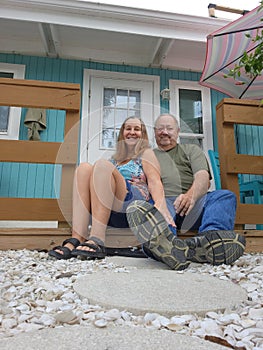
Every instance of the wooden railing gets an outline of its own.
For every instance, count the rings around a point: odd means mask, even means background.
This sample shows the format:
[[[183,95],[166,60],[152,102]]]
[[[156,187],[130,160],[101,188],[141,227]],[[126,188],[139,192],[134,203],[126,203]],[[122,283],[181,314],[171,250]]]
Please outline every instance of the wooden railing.
[[[222,188],[231,190],[236,194],[238,202],[237,207],[236,224],[239,229],[245,224],[263,224],[263,204],[246,204],[240,203],[240,198],[238,178],[238,174],[250,174],[263,175],[263,156],[258,156],[241,154],[237,154],[234,125],[237,124],[252,125],[263,126],[263,106],[257,101],[225,98],[216,106],[216,116],[218,139],[221,178]],[[253,234],[259,238],[259,242],[263,251],[263,231],[258,230]]]
[[[12,140],[0,140],[0,162],[17,162],[51,164],[62,164],[62,169],[60,191],[60,198],[0,198],[0,220],[45,221],[58,221],[59,225],[71,221],[72,205],[72,187],[74,172],[78,159],[78,138],[80,111],[80,86],[76,84],[49,82],[28,80],[8,79],[0,78],[0,105],[30,108],[37,108],[61,110],[65,110],[66,114],[64,130],[64,142],[50,142],[34,141]],[[2,235],[6,231],[0,229]]]

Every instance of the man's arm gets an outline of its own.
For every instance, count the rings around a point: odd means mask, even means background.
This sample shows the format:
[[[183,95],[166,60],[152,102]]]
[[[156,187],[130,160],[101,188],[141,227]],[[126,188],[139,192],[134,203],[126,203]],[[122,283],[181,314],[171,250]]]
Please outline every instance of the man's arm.
[[[194,174],[194,180],[192,185],[189,190],[185,193],[178,196],[175,201],[174,204],[175,210],[176,208],[176,213],[182,216],[189,214],[189,213],[194,206],[197,200],[206,194],[210,186],[209,173],[205,170],[200,170]]]

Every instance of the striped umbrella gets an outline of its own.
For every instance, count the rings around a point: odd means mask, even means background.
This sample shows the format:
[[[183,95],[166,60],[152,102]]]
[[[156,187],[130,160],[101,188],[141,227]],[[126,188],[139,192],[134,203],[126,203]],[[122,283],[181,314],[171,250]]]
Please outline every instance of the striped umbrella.
[[[263,25],[263,9],[259,6],[243,16],[211,34],[207,38],[207,44],[206,59],[203,71],[200,80],[200,84],[205,86],[222,92],[231,97],[249,99],[263,99],[263,76],[260,75],[255,78],[250,77],[243,71],[238,79],[223,77],[238,64],[244,52],[252,53],[259,43],[252,40],[256,35],[258,30],[262,31]],[[251,37],[246,37],[247,33]]]

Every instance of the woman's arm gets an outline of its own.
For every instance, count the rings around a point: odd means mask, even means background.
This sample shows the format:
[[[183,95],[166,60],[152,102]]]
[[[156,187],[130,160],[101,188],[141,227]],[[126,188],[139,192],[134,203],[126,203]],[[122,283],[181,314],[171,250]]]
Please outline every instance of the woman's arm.
[[[148,188],[154,202],[155,207],[160,211],[165,218],[168,223],[175,227],[174,221],[166,205],[165,196],[162,181],[161,183],[160,168],[159,163],[154,153],[150,148],[144,151],[142,158],[142,164],[145,175],[147,180]]]

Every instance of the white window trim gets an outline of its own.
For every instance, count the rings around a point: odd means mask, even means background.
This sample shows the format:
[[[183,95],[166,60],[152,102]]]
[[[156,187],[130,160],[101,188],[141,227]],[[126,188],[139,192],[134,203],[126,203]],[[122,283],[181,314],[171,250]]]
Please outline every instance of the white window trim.
[[[89,139],[88,138],[89,126],[89,113],[90,115],[89,105],[90,91],[91,77],[110,78],[114,79],[131,80],[135,80],[149,82],[149,81],[153,83],[153,108],[154,112],[153,120],[157,120],[156,119],[160,113],[160,76],[151,75],[117,72],[105,71],[101,71],[89,69],[84,69],[83,82],[82,106],[81,119],[81,131],[80,154],[80,162],[87,162],[87,146],[85,140]]]
[[[19,107],[10,107],[10,110],[8,128],[7,133],[1,133],[0,131],[0,139],[17,140],[19,139],[20,120],[21,118],[21,108]],[[2,72],[11,73],[13,74],[13,78],[18,79],[24,79],[25,75],[25,65],[14,64],[2,63],[0,61],[0,71]]]
[[[211,100],[210,89],[202,86],[197,82],[193,81],[177,80],[169,80],[169,88],[171,92],[170,108],[170,112],[177,117],[179,114],[179,89],[185,89],[196,90],[201,91],[202,96],[203,108],[203,120],[204,130],[203,137],[204,135],[203,142],[203,149],[207,156],[208,156],[207,152],[209,149],[213,149],[213,139],[212,134],[213,136],[212,121]]]

